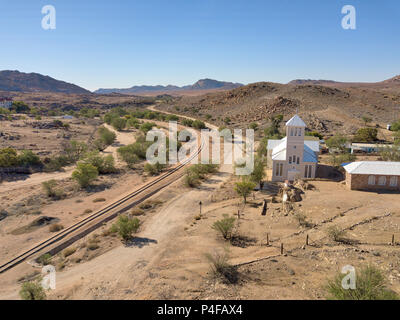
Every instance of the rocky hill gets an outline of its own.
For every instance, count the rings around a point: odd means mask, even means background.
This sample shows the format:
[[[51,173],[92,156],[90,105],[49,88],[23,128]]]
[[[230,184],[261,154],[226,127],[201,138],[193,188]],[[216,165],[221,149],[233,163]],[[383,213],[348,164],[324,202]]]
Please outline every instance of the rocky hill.
[[[400,118],[400,90],[388,91],[385,86],[372,88],[364,86],[337,87],[313,84],[282,84],[267,82],[259,82],[222,92],[211,93],[199,96],[189,97],[177,97],[173,102],[161,104],[159,108],[207,120],[220,126],[227,125],[231,127],[246,128],[250,122],[257,122],[261,128],[268,125],[270,117],[277,114],[283,114],[286,121],[297,112],[303,117],[310,129],[315,130],[327,135],[337,132],[342,132],[348,134],[354,133],[363,124],[362,117],[366,116],[372,118],[372,125],[377,125],[383,128],[394,120]],[[397,83],[396,77],[390,81]]]
[[[56,93],[79,94],[87,94],[91,92],[76,85],[55,79],[48,76],[43,75],[36,73],[26,73],[15,71],[6,70],[4,71],[0,71],[0,90],[5,91],[28,92],[52,92]]]

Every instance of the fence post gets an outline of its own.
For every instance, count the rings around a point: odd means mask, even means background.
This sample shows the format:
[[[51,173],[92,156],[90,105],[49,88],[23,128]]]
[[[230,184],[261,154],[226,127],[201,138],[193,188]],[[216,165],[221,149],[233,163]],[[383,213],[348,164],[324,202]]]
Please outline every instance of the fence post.
[[[269,246],[269,233],[267,233],[267,246]]]
[[[308,247],[309,243],[309,236],[307,233],[306,238],[306,244]]]
[[[284,248],[283,243],[281,243],[280,248],[281,254],[283,254]]]
[[[395,244],[395,236],[393,233],[392,238],[392,246],[396,245]]]

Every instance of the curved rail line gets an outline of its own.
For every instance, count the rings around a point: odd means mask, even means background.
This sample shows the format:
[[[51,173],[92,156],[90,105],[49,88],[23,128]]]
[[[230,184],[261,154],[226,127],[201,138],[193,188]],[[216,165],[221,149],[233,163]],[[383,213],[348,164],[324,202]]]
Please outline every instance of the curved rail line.
[[[43,250],[53,244],[61,240],[72,233],[82,228],[99,217],[103,217],[112,210],[117,208],[133,198],[134,197],[149,189],[181,169],[193,160],[197,156],[199,155],[204,145],[204,140],[196,152],[183,162],[176,167],[171,169],[166,173],[127,195],[104,208],[87,217],[63,230],[55,235],[40,243],[9,261],[0,266],[0,274],[14,267],[33,255]],[[157,192],[167,186],[162,186],[161,188],[156,190]],[[125,208],[122,207],[121,210]]]

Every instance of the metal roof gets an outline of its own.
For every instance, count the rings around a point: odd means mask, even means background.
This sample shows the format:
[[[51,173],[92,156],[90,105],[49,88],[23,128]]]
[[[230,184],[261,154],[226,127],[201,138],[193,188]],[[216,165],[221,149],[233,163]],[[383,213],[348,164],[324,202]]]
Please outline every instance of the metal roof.
[[[345,165],[343,167],[348,173],[353,174],[360,174],[383,175],[393,175],[400,176],[400,162],[378,161],[361,161],[357,162],[353,162]]]
[[[286,126],[301,127],[306,127],[306,125],[302,119],[296,114],[296,115],[292,117],[289,121],[286,122]]]

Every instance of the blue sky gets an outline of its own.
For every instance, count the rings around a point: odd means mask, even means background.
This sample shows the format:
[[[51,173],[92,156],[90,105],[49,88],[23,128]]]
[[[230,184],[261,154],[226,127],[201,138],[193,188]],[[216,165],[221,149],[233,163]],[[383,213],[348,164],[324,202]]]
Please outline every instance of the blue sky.
[[[400,1],[396,0],[229,0],[112,0],[80,0],[0,0],[0,37],[2,45],[0,52],[0,70],[8,69],[41,73],[76,84],[91,90],[101,87],[127,87],[144,84],[168,84],[185,85],[206,77],[222,80],[246,83],[261,81],[287,82],[296,78],[327,79],[342,81],[378,81],[400,74]],[[345,30],[341,27],[342,7],[348,4],[355,6],[357,13],[357,30]],[[41,8],[49,3],[56,8],[56,30],[43,30],[41,26]]]

